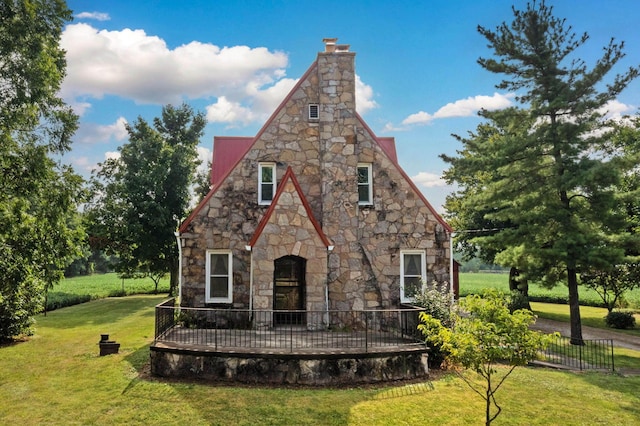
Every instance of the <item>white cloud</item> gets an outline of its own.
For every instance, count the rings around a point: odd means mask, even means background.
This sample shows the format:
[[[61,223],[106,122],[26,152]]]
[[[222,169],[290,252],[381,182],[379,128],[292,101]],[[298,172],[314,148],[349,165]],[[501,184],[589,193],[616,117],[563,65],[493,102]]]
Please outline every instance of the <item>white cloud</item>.
[[[118,151],[106,151],[104,155],[105,160],[112,159],[118,159],[121,157],[121,153]]]
[[[366,114],[370,110],[378,107],[378,105],[373,99],[374,93],[372,87],[362,82],[362,81],[357,74],[355,77],[355,88],[356,108],[358,113],[362,115]]]
[[[255,89],[248,94],[253,98],[249,100],[252,118],[253,121],[263,121],[268,118],[291,90],[299,80],[286,78],[282,78],[270,87],[262,90]]]
[[[442,179],[441,175],[436,174],[428,172],[420,172],[416,175],[410,178],[418,185],[428,188],[438,187],[442,187],[446,186],[446,182]]]
[[[209,122],[216,123],[241,123],[245,125],[254,121],[256,121],[256,116],[251,108],[244,107],[238,102],[230,102],[224,95],[218,98],[217,102],[206,107],[206,117]]]
[[[212,153],[210,149],[200,146],[197,147],[198,158],[201,162],[197,169],[198,173],[205,171],[209,172],[209,167],[210,167],[209,163],[212,158]]]
[[[87,144],[110,141],[112,139],[122,141],[128,137],[128,133],[125,127],[127,123],[126,119],[120,116],[113,124],[105,125],[100,125],[93,123],[82,123],[75,136],[75,140],[81,143],[87,143]]]
[[[619,120],[625,115],[633,114],[636,109],[636,107],[632,105],[625,104],[617,100],[611,100],[598,111],[603,114],[608,118]]]
[[[435,119],[458,117],[466,117],[476,115],[478,111],[482,109],[491,110],[503,109],[512,105],[512,100],[516,95],[510,94],[503,95],[495,92],[493,96],[480,95],[459,100],[452,103],[448,103],[433,114],[422,111],[410,115],[403,120],[402,124],[406,125],[419,124],[428,124]]]
[[[78,157],[72,158],[71,163],[75,170],[80,170],[85,173],[90,172],[96,167],[96,164],[91,162],[90,161],[87,156],[81,156],[83,157]]]
[[[170,49],[162,38],[146,34],[144,30],[123,29],[119,31],[99,30],[85,23],[67,25],[61,39],[61,45],[67,52],[67,75],[62,88],[62,95],[69,101],[82,96],[99,99],[108,94],[134,100],[135,102],[157,104],[178,103],[186,98],[190,99],[225,96],[233,102],[240,102],[283,77],[288,61],[287,54],[280,52],[271,52],[264,47],[252,48],[245,46],[221,47],[195,41]]]
[[[90,103],[77,100],[72,100],[69,104],[73,110],[75,114],[79,116],[83,116],[87,110],[91,108],[92,105]]]
[[[403,120],[402,124],[406,125],[417,124],[427,124],[432,121],[434,117],[430,114],[423,111],[419,111],[418,113],[410,114],[407,118]]]
[[[394,132],[402,131],[406,131],[407,129],[407,127],[400,127],[396,126],[391,122],[389,122],[385,124],[382,130],[383,133]]]
[[[93,11],[95,12],[82,12],[75,15],[75,18],[82,19],[91,19],[101,21],[107,21],[111,19],[108,13],[97,12]]]

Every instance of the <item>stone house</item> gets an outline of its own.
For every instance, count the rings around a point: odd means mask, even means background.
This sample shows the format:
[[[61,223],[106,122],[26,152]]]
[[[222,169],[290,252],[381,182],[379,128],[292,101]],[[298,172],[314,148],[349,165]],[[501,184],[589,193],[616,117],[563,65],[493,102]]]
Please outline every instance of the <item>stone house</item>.
[[[336,39],[324,39],[325,47],[255,137],[215,137],[211,178],[212,189],[180,227],[177,234],[181,251],[180,302],[181,306],[298,311],[356,310],[397,308],[410,301],[422,283],[452,284],[451,228],[437,213],[398,164],[394,138],[376,136],[356,111],[354,54],[348,45],[336,45]]]

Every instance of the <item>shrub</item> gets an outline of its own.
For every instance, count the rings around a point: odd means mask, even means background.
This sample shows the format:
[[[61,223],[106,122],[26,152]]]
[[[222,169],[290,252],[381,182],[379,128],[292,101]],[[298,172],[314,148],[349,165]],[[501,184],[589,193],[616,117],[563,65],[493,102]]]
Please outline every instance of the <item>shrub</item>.
[[[446,283],[441,286],[436,283],[434,286],[431,286],[426,290],[416,295],[414,304],[424,309],[424,312],[428,314],[432,317],[440,320],[443,326],[448,327],[452,327],[453,307],[454,305],[451,294]]]
[[[605,321],[607,325],[612,328],[620,329],[624,329],[633,328],[635,325],[635,319],[631,312],[612,311],[608,313],[605,317]]]
[[[51,292],[47,294],[46,307],[46,311],[50,311],[87,302],[92,299],[91,295],[85,294],[77,294],[58,292]]]
[[[127,296],[127,294],[126,290],[122,289],[114,289],[109,292],[108,297],[123,297]]]
[[[414,303],[418,306],[424,308],[424,313],[439,321],[442,326],[449,328],[453,327],[454,309],[454,304],[451,293],[447,289],[446,283],[441,286],[436,284],[420,294],[416,295]],[[442,350],[440,341],[435,339],[434,333],[425,332],[426,342],[430,348],[428,363],[431,368],[440,368],[445,358],[445,354]]]
[[[508,306],[510,313],[520,309],[524,309],[531,310],[531,307],[529,302],[529,298],[519,290],[513,290],[510,295]]]

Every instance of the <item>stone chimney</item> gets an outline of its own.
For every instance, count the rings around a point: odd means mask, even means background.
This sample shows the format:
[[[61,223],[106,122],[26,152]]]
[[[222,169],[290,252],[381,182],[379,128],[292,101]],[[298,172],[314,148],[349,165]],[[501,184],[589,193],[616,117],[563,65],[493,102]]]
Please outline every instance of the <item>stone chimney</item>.
[[[319,113],[318,128],[320,142],[322,182],[322,224],[324,232],[341,242],[350,240],[342,234],[347,230],[358,229],[357,207],[358,203],[357,170],[358,159],[356,133],[357,118],[356,113],[355,86],[355,53],[349,51],[349,45],[336,44],[337,38],[324,38],[325,51],[318,53],[317,62]]]
[[[338,38],[323,38],[323,42],[325,45],[325,53],[342,53],[349,52],[350,45],[346,44],[336,44]]]

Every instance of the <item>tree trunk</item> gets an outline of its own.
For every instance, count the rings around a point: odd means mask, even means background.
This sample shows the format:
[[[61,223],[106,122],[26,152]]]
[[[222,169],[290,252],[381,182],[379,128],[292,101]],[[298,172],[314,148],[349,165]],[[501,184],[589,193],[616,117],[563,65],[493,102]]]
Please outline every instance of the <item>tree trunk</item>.
[[[491,379],[488,375],[487,380],[488,383],[485,398],[486,403],[485,410],[485,426],[490,426],[490,425],[492,421],[490,413],[491,403]]]
[[[176,262],[172,262],[171,266],[170,275],[170,283],[169,296],[178,296],[179,275],[180,273],[179,268],[179,264],[176,260]]]
[[[570,317],[571,339],[571,344],[578,345],[584,344],[582,337],[581,322],[579,301],[578,290],[577,273],[575,269],[572,268],[567,270],[568,274],[568,285],[569,297]]]

